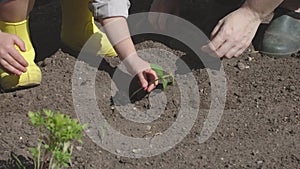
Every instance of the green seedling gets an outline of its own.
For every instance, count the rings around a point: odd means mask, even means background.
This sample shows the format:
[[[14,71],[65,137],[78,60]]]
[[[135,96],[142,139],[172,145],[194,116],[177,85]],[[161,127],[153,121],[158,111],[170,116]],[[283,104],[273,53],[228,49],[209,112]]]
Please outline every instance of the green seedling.
[[[79,123],[77,119],[72,119],[68,116],[65,115],[58,112],[55,113],[49,110],[43,110],[43,114],[40,112],[29,112],[29,116],[31,124],[39,129],[39,135],[37,147],[31,148],[29,150],[33,157],[34,165],[34,169],[60,169],[71,165],[71,157],[75,141],[82,143],[81,139],[82,137],[82,132],[86,126]]]
[[[170,81],[171,85],[174,85],[175,81],[174,79],[174,75],[172,74],[170,68],[168,73],[165,73],[165,72],[161,66],[157,64],[152,64],[154,63],[150,64],[151,69],[155,71],[158,77],[158,78],[150,82],[149,85],[153,84],[157,81],[161,81],[163,88],[164,91],[167,87]],[[130,96],[130,100],[131,99],[139,92],[144,88],[139,88],[139,89],[132,93],[132,95]]]

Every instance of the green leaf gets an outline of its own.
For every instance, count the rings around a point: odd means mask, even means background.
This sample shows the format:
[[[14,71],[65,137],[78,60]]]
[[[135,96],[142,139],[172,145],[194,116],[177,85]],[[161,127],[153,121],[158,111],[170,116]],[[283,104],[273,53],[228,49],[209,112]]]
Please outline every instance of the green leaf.
[[[49,110],[44,110],[45,115],[48,117],[48,118],[53,116],[53,112]]]
[[[44,144],[44,148],[47,149],[51,148],[50,147],[48,144]]]
[[[30,149],[29,147],[29,151],[35,160],[36,159],[38,158],[38,154],[39,152],[38,147],[31,147]]]
[[[151,63],[150,65],[151,69],[155,71],[159,78],[160,78],[164,75],[163,70],[163,69],[160,65]]]
[[[165,90],[168,84],[168,80],[166,79],[162,79],[163,83],[162,82],[163,88],[163,90]]]
[[[43,162],[40,157],[50,156],[50,160],[51,162],[50,167],[57,169],[62,168],[62,166],[68,166],[70,163],[72,153],[72,149],[74,141],[78,141],[81,142],[82,132],[88,125],[81,125],[77,119],[72,119],[70,117],[59,112],[54,112],[50,110],[43,110],[43,115],[39,112],[29,112],[28,116],[29,116],[32,125],[38,127],[40,132],[40,139],[38,139],[38,147],[34,148],[30,148],[29,150],[34,158],[34,163],[38,165]],[[40,146],[43,144],[43,147]]]

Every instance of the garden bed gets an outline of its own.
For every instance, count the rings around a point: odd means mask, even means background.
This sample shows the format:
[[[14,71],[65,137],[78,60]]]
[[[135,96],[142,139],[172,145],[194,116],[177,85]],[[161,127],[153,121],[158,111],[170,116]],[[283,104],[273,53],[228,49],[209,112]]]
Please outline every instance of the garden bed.
[[[209,77],[206,69],[198,65],[192,56],[188,59],[199,88],[200,100],[199,111],[196,121],[188,135],[178,144],[168,151],[152,157],[144,158],[131,158],[119,156],[105,150],[95,143],[85,134],[82,145],[76,144],[74,151],[72,168],[104,169],[175,168],[181,169],[186,168],[299,168],[300,164],[300,113],[300,58],[296,55],[279,59],[275,59],[259,54],[251,48],[240,57],[222,61],[226,75],[227,83],[227,95],[224,113],[216,130],[206,142],[199,144],[198,138],[204,122],[207,117],[207,111],[202,111],[209,109],[211,89]],[[37,61],[43,73],[43,80],[41,85],[37,87],[8,93],[1,93],[0,108],[0,169],[13,168],[14,164],[11,154],[16,154],[27,167],[33,166],[28,148],[36,145],[38,131],[29,124],[28,111],[38,111],[44,109],[49,109],[67,114],[75,118],[76,116],[72,95],[72,78],[76,57],[59,49],[59,38],[60,10],[59,1],[55,1],[35,7],[31,19],[32,34],[34,43],[37,50]],[[133,137],[151,137],[168,129],[176,120],[181,101],[179,97],[180,93],[176,85],[168,87],[164,92],[168,100],[163,114],[155,122],[147,124],[139,124],[126,120],[114,108],[111,99],[110,87],[111,78],[107,69],[101,69],[97,72],[96,81],[96,93],[99,108],[111,126],[123,134]],[[141,38],[136,38],[136,46],[138,50],[154,48],[162,49],[180,57],[189,57],[178,45],[166,42],[162,43]],[[144,110],[150,109],[147,96],[135,102],[136,108]],[[150,6],[146,0],[143,5],[133,5],[132,12],[145,11]],[[115,63],[116,59],[107,59],[108,64],[103,64],[109,67]]]

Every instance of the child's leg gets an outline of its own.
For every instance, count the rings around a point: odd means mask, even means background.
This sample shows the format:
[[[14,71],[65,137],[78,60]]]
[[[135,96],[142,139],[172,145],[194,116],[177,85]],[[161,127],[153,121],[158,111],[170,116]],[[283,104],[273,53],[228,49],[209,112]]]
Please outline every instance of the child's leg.
[[[0,3],[0,30],[3,32],[16,35],[24,41],[26,52],[22,52],[17,48],[22,56],[23,56],[28,63],[27,71],[20,76],[12,75],[8,74],[2,70],[0,70],[0,83],[1,87],[5,90],[12,90],[25,87],[31,87],[40,84],[41,80],[41,71],[34,62],[35,52],[31,42],[29,33],[27,17],[33,6],[35,0],[7,0],[7,1]]]
[[[117,55],[109,41],[104,33],[100,32],[94,23],[94,19],[91,13],[88,8],[88,4],[89,0],[61,0],[62,8],[62,29],[61,36],[62,42],[73,50],[80,51],[85,43],[94,33],[99,32],[102,34],[101,49],[100,54],[107,56],[117,56]]]
[[[26,19],[29,13],[32,9],[34,4],[34,0],[7,0],[3,2],[0,2],[0,17],[1,21],[12,22],[20,22]]]

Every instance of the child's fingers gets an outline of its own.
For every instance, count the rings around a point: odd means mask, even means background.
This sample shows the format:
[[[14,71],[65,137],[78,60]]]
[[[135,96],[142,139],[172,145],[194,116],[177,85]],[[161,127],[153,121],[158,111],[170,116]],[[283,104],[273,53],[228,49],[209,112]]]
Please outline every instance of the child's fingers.
[[[157,81],[158,77],[156,73],[154,73],[156,72],[151,69],[149,69],[146,71],[148,75],[150,81],[154,81],[154,84],[155,86],[158,85],[158,79]]]
[[[138,76],[140,83],[141,87],[145,90],[146,90],[148,86],[148,82],[145,77],[144,74],[144,72],[141,72],[136,75]]]
[[[6,72],[10,74],[15,74],[19,76],[23,73],[17,69],[13,66],[8,63],[8,62],[3,59],[0,61],[1,66],[5,71]]]
[[[148,89],[147,87],[147,92],[151,92],[158,84],[157,78],[158,80],[158,78],[155,72],[156,71],[151,70],[153,69],[149,69],[145,71],[146,78],[147,78],[149,82],[151,82],[151,84],[149,84]]]
[[[25,44],[23,40],[22,40],[18,37],[17,36],[13,36],[14,43],[18,46],[21,51],[25,52],[26,50]]]
[[[26,72],[26,67],[22,65],[18,62],[19,61],[15,59],[11,54],[6,54],[8,55],[4,58],[3,59],[10,65],[16,69],[21,72]]]
[[[19,52],[18,50],[17,50],[13,47],[9,52],[9,53],[14,60],[16,60],[21,66],[26,67],[28,66],[28,63],[25,59]]]
[[[152,69],[147,69],[149,70],[146,70],[142,72],[137,75],[138,77],[142,88],[148,92],[150,92],[154,89],[157,84],[158,86],[158,81],[155,80],[158,78],[156,74]]]

